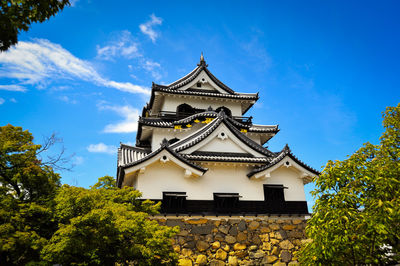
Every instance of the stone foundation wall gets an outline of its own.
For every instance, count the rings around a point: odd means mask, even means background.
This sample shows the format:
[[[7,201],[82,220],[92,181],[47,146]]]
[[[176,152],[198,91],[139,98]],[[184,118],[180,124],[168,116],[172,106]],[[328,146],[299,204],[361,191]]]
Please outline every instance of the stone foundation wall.
[[[179,265],[297,265],[298,263],[294,252],[298,250],[305,239],[304,231],[306,224],[306,219],[303,217],[269,217],[242,217],[238,218],[228,217],[202,217],[198,218],[190,217],[160,217],[156,218],[160,224],[170,226],[179,226],[182,230],[174,237],[173,242],[174,249],[179,255]]]

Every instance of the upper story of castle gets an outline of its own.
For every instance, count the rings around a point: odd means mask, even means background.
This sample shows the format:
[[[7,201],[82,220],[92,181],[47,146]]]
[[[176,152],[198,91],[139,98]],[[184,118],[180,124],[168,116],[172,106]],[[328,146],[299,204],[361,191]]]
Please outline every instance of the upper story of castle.
[[[263,145],[279,131],[277,125],[254,125],[251,117],[244,115],[255,103],[259,98],[258,93],[242,93],[236,92],[220,81],[210,72],[202,54],[201,53],[200,61],[195,69],[180,79],[168,85],[161,85],[153,83],[150,100],[143,109],[141,117],[139,119],[136,143],[136,146],[156,150],[161,144],[161,140],[165,138],[172,143],[195,132],[215,118],[218,113],[222,112],[232,120],[232,124],[240,131],[259,145]]]

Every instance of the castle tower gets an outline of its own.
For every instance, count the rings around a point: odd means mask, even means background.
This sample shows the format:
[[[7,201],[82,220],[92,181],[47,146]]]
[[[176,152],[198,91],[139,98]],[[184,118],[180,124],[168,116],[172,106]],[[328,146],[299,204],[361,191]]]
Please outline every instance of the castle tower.
[[[305,198],[304,186],[320,173],[295,157],[287,145],[280,152],[273,152],[262,146],[279,132],[278,125],[254,125],[251,117],[244,116],[259,98],[257,93],[242,93],[236,92],[217,79],[209,70],[202,54],[200,60],[194,70],[180,79],[168,85],[153,84],[149,103],[145,106],[139,119],[135,146],[121,144],[118,154],[117,183],[119,187],[132,186],[142,192],[142,198],[162,202],[161,213],[215,215],[223,214],[236,215],[280,214],[307,214],[308,210]]]

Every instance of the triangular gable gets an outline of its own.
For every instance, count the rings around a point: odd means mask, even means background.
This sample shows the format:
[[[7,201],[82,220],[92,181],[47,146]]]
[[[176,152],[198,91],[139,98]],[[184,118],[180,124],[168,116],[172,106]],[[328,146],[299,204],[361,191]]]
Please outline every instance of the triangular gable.
[[[240,139],[234,135],[230,129],[222,122],[211,134],[195,145],[181,152],[186,154],[190,154],[196,151],[224,152],[239,153],[248,153],[256,157],[264,157],[265,155],[257,151],[250,147]]]
[[[168,146],[168,140],[164,139],[160,148],[157,150],[149,154],[141,159],[123,166],[119,166],[117,172],[117,183],[120,188],[122,184],[126,173],[127,174],[131,174],[137,172],[141,172],[145,171],[147,166],[156,163],[161,163],[172,162],[176,165],[180,167],[184,170],[184,177],[197,176],[202,176],[208,169],[202,167],[192,163],[177,153]]]
[[[198,131],[171,145],[171,148],[178,152],[189,154],[199,149],[208,143],[211,147],[215,148],[218,142],[228,139],[236,146],[238,150],[242,150],[241,153],[249,153],[256,157],[275,157],[275,154],[266,149],[246,136],[237,129],[228,121],[228,117],[222,112],[220,112],[217,117],[208,124]],[[231,143],[227,143],[226,145],[220,145],[222,149],[228,148]],[[206,146],[202,149],[205,150]],[[214,143],[210,142],[214,140]]]
[[[272,172],[282,167],[290,168],[296,170],[299,174],[299,178],[303,179],[304,184],[311,182],[313,177],[318,176],[320,173],[314,169],[305,164],[294,156],[291,152],[287,144],[282,151],[269,163],[267,165],[257,168],[250,172],[247,176],[250,178],[258,179],[262,179],[270,177]]]
[[[209,92],[226,94],[229,93],[224,90],[224,89],[217,85],[207,73],[204,69],[198,75],[197,77],[187,84],[177,89],[182,91],[187,90],[192,90]]]

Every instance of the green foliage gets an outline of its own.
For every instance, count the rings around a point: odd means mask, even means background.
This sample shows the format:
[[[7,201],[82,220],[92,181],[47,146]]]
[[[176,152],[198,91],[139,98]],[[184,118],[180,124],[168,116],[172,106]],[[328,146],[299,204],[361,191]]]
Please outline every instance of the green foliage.
[[[17,127],[9,125],[0,128],[0,265],[7,265],[112,265],[116,262],[123,264],[130,262],[140,265],[174,264],[178,258],[173,251],[170,239],[179,229],[161,226],[155,221],[149,220],[149,215],[158,213],[160,204],[139,200],[140,192],[128,187],[121,189],[116,187],[114,178],[107,176],[101,177],[91,189],[72,187],[65,185],[60,188],[59,177],[50,166],[62,161],[61,156],[51,157],[49,163],[43,162],[38,155],[54,143],[54,137],[42,146],[34,143],[32,134]]]
[[[0,260],[2,264],[13,265],[22,265],[30,263],[37,263],[40,259],[40,251],[50,238],[57,226],[52,219],[52,213],[53,199],[59,186],[59,175],[53,172],[50,166],[43,165],[37,154],[41,149],[41,145],[37,145],[33,143],[33,136],[28,131],[24,131],[19,127],[15,127],[8,125],[0,128]]]
[[[12,194],[15,197],[23,201],[46,201],[50,198],[54,197],[56,191],[60,184],[59,182],[60,176],[54,172],[50,166],[43,164],[38,155],[41,151],[42,146],[33,143],[33,137],[31,133],[27,131],[23,131],[21,127],[15,127],[11,125],[0,127],[0,181],[2,193]]]
[[[18,41],[18,35],[21,30],[27,31],[32,23],[39,22],[43,22],[63,9],[66,5],[70,5],[69,0],[42,0],[38,1],[32,0],[2,0],[0,3],[0,51],[6,51],[11,45],[15,45]]]
[[[117,189],[116,181],[113,177],[106,175],[106,176],[99,178],[97,183],[93,186],[91,186],[91,188],[96,189],[100,188],[111,189]]]
[[[156,214],[159,206],[148,201],[144,202],[138,200],[140,193],[132,188],[126,187],[122,189],[96,188],[86,189],[64,185],[56,197],[56,218],[59,223],[59,228],[54,234],[42,252],[44,259],[51,263],[59,263],[69,265],[112,265],[116,262],[124,264],[129,261],[139,265],[150,265],[171,264],[175,263],[177,258],[171,247],[171,237],[176,233],[178,229],[161,226],[155,221],[149,220],[149,214]],[[99,183],[104,182],[108,184],[110,180],[108,176],[99,179]]]
[[[400,104],[396,107],[388,107],[383,116],[383,125],[385,130],[380,138],[379,146],[367,143],[347,159],[343,161],[329,161],[320,177],[315,179],[316,189],[311,193],[317,198],[314,208],[314,213],[307,226],[306,233],[312,241],[303,247],[299,254],[300,261],[306,265],[329,265],[350,264],[354,265],[377,264],[382,265],[400,261]]]

